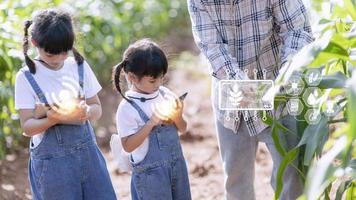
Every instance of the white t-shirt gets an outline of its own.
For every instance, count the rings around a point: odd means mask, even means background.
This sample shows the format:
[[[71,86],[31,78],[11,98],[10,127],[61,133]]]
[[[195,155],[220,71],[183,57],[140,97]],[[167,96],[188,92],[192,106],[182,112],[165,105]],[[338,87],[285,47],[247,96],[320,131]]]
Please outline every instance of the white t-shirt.
[[[62,68],[58,70],[52,70],[44,66],[41,62],[34,60],[36,67],[36,73],[32,75],[42,91],[44,93],[49,104],[59,101],[64,94],[67,98],[69,96],[77,97],[80,88],[78,80],[78,65],[73,57],[68,57],[64,62],[64,64]],[[15,91],[15,107],[17,110],[22,109],[34,109],[36,104],[41,103],[33,89],[22,71],[19,71],[16,76]],[[84,62],[84,94],[85,98],[90,98],[96,95],[102,89],[95,75],[88,64],[89,63]],[[32,136],[33,148],[35,148],[41,141],[43,137],[43,133]]]
[[[117,130],[121,138],[129,136],[134,134],[140,130],[145,124],[145,123],[141,118],[138,112],[130,103],[123,99],[120,103],[117,110],[116,117]],[[158,90],[156,92],[149,94],[143,94],[130,90],[125,93],[125,97],[130,96],[139,98],[142,97],[146,98],[151,98],[156,97],[156,98],[142,102],[137,99],[132,99],[143,111],[150,119],[153,112],[153,107],[158,103],[162,102],[164,99]],[[142,144],[131,153],[132,156],[135,164],[143,160],[146,155],[148,151],[149,143],[149,137],[147,137]],[[160,86],[160,89],[166,93],[164,94],[174,95],[169,89],[163,86]]]

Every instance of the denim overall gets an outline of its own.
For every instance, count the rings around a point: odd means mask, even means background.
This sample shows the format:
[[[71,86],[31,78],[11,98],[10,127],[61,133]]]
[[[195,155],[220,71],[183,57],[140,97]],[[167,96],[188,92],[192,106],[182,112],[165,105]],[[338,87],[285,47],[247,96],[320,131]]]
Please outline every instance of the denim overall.
[[[93,129],[88,120],[81,125],[70,125],[58,124],[47,129],[41,142],[36,148],[30,148],[33,144],[31,139],[30,145],[29,174],[29,179],[34,200],[50,200],[54,199],[63,200],[79,200],[83,199],[87,200],[91,199],[96,200],[107,200],[116,199],[116,197],[104,159],[97,145]],[[49,104],[39,86],[29,71],[25,68],[24,72],[26,77],[42,103]],[[83,65],[79,65],[78,69],[80,86],[83,88]]]
[[[132,200],[190,200],[191,196],[187,168],[185,160],[182,151],[177,130],[174,125],[157,125],[152,131],[149,136],[149,146],[148,151],[144,159],[140,162],[136,164],[131,162],[133,168],[131,184],[131,192]],[[142,120],[146,122],[150,119],[148,117],[143,111],[134,101],[129,101],[133,107],[137,110]],[[160,89],[160,93],[164,95],[164,92]]]

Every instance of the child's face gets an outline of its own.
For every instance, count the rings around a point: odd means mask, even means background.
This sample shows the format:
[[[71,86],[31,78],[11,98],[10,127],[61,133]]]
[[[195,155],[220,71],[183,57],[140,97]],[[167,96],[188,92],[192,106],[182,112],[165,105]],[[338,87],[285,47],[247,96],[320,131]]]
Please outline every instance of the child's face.
[[[38,50],[39,55],[41,59],[42,60],[49,65],[49,66],[54,68],[55,69],[60,67],[63,65],[65,58],[66,60],[68,56],[68,52],[63,52],[59,54],[52,54],[48,53],[41,48],[37,48]]]
[[[139,77],[134,76],[132,80],[134,88],[135,89],[139,92],[149,94],[154,92],[158,90],[160,85],[162,84],[162,81],[164,76],[163,75],[156,78],[154,78],[150,76],[145,76],[140,79],[137,78]]]

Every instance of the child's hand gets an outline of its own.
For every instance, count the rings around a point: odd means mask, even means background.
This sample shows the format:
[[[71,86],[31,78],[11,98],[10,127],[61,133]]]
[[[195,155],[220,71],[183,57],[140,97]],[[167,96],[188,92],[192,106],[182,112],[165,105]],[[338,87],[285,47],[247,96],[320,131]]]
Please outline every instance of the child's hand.
[[[175,123],[182,118],[184,105],[183,101],[182,101],[178,99],[175,100],[176,102],[177,107],[176,108],[172,114],[173,115],[169,118]]]
[[[150,119],[147,123],[148,124],[154,126],[158,125],[162,123],[162,120],[154,111]]]
[[[34,114],[34,118],[39,119],[46,117],[47,113],[47,111],[50,109],[43,104],[37,104],[35,105]]]
[[[53,109],[49,110],[47,112],[47,117],[50,122],[54,124],[57,124],[64,120],[64,118],[63,114],[60,113]]]
[[[174,123],[174,124],[180,133],[184,133],[185,132],[187,128],[187,124],[183,117],[183,109],[184,105],[182,101],[180,100],[176,100],[177,104],[177,108],[176,108],[174,113],[171,119]]]
[[[47,111],[47,116],[50,121],[55,124],[61,123],[66,124],[80,124],[89,119],[89,106],[83,101],[81,101],[73,110],[69,111],[63,108],[53,106],[51,110]]]
[[[176,123],[176,122],[181,120],[182,119],[183,105],[183,101],[178,98],[167,98],[153,110],[153,113],[155,113],[155,117],[159,119],[162,124],[167,124],[167,125]]]
[[[83,99],[79,104],[80,109],[81,111],[79,119],[81,122],[85,122],[85,121],[90,119],[90,106],[86,104],[86,103]]]

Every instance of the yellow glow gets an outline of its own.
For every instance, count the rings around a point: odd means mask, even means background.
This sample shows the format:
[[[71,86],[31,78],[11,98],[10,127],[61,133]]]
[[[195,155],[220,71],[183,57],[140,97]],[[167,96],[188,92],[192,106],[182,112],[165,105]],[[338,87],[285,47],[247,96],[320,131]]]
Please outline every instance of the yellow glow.
[[[56,111],[61,113],[64,114],[68,114],[74,111],[76,108],[78,104],[78,102],[76,98],[67,90],[62,90],[59,94],[59,102],[57,102],[59,109],[56,109]]]
[[[155,105],[155,106],[154,110],[157,115],[161,118],[165,119],[166,118],[171,118],[175,112],[177,108],[177,103],[174,98],[168,98],[159,104]]]

